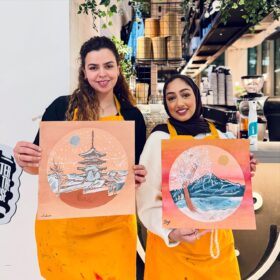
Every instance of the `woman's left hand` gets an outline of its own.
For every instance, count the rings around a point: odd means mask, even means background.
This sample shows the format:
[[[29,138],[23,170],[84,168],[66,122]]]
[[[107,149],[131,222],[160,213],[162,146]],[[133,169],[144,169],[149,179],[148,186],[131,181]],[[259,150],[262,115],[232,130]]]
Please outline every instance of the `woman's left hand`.
[[[254,157],[253,153],[250,153],[250,167],[251,177],[253,177],[256,171],[256,166],[258,163],[256,159]]]
[[[138,188],[142,185],[141,184],[145,182],[146,181],[145,177],[147,174],[147,173],[146,169],[144,165],[134,165],[133,170],[134,168],[135,180],[135,187]]]

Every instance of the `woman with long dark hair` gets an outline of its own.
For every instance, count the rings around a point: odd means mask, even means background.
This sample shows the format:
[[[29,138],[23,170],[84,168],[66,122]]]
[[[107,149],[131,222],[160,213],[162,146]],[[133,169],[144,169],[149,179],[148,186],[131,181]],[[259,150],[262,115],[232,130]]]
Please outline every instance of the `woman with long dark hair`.
[[[136,276],[136,220],[135,215],[125,215],[121,216],[115,216],[51,220],[36,220],[36,237],[39,263],[42,276],[48,279],[74,279],[121,279],[134,280]],[[146,129],[143,117],[140,112],[134,105],[133,99],[120,68],[120,58],[115,45],[109,38],[96,36],[90,39],[83,44],[80,51],[81,64],[79,70],[79,80],[78,87],[71,96],[60,96],[47,108],[41,121],[69,121],[114,120],[118,121],[127,120],[135,121],[135,158],[137,164],[145,142]],[[22,141],[18,142],[14,149],[14,155],[19,165],[28,173],[37,174],[41,156],[41,149],[39,145],[39,131],[33,144]],[[135,165],[134,169],[136,185],[140,185],[145,179],[146,171],[144,166]]]

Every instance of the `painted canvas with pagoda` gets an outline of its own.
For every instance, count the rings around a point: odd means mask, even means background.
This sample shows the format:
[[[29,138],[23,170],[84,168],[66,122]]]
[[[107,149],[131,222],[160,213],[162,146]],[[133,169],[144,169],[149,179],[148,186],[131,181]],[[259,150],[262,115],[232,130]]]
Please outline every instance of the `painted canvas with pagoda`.
[[[43,153],[39,174],[39,203],[38,218],[47,219],[66,217],[95,216],[130,214],[135,212],[134,176],[132,167],[134,164],[134,123],[125,121],[116,122],[112,121],[100,122],[96,121],[90,122],[76,122],[45,122],[41,123],[40,132],[40,146],[42,147]],[[126,134],[119,134],[119,131],[126,131]]]

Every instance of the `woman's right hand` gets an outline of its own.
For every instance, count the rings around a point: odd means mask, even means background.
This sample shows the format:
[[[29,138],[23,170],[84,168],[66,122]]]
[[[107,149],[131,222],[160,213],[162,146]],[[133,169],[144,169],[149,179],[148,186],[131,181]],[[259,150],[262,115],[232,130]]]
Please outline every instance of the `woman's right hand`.
[[[18,165],[26,171],[32,174],[37,174],[38,172],[39,163],[41,159],[41,148],[37,145],[34,144],[30,142],[23,141],[19,141],[16,145],[13,150],[15,159]]]
[[[185,242],[192,243],[210,231],[209,229],[200,231],[196,230],[198,229],[193,229],[189,228],[191,229],[174,229],[169,233],[168,237],[171,243],[172,242]]]

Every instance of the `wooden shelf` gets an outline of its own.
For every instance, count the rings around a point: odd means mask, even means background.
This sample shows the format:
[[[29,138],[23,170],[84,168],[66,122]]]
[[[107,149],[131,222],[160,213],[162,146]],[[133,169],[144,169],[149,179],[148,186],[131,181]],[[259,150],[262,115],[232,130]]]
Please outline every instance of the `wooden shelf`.
[[[175,68],[182,67],[184,64],[184,60],[179,58],[177,59],[136,59],[136,65],[141,66],[141,65],[146,66],[152,66],[150,65],[154,64],[158,65],[163,67],[162,68],[166,67],[167,68]]]

